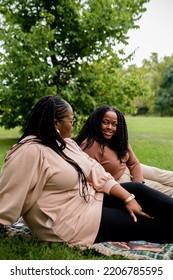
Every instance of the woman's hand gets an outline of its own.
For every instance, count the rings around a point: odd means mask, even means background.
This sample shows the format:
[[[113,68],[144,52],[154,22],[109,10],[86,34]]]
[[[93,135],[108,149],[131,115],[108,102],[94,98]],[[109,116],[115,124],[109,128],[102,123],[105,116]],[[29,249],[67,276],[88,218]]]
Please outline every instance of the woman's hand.
[[[140,205],[139,205],[135,199],[134,199],[125,204],[125,206],[130,215],[134,221],[135,222],[137,222],[137,219],[136,214],[139,215],[149,218],[154,218],[152,217],[146,213],[142,211],[142,209]]]
[[[146,213],[142,211],[142,208],[135,199],[135,198],[134,194],[130,193],[121,186],[120,184],[116,184],[116,185],[112,187],[110,191],[110,195],[114,196],[114,197],[118,198],[123,201],[124,201],[125,205],[126,208],[132,218],[133,218],[134,222],[137,222],[137,219],[136,215],[140,215],[149,218],[154,218],[152,217]]]

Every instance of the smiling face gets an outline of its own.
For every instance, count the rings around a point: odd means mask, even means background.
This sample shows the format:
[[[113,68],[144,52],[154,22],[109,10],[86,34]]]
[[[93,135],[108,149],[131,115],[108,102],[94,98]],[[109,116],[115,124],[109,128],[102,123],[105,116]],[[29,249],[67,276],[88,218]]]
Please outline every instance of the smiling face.
[[[112,138],[112,137],[116,132],[118,124],[117,114],[113,111],[108,111],[104,114],[103,119],[101,123],[101,131],[103,135],[104,138],[108,140]]]

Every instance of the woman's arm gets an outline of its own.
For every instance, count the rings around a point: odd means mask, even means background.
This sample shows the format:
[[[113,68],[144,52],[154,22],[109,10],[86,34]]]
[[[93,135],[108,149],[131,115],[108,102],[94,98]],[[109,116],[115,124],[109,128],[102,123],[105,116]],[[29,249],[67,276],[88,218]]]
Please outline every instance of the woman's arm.
[[[132,176],[132,181],[135,182],[143,182],[144,180],[141,168],[140,163],[133,150],[131,146],[129,144],[129,158],[126,163],[126,164],[130,171],[130,175]]]
[[[131,193],[130,193],[125,189],[112,177],[110,173],[106,172],[104,168],[95,160],[91,158],[89,158],[91,162],[92,165],[90,174],[87,179],[93,184],[93,188],[97,190],[95,191],[106,193],[115,197],[123,201],[127,210],[136,223],[137,219],[136,214],[144,216],[148,218],[152,218],[149,215],[143,212],[141,207],[137,202]]]
[[[23,144],[20,148],[13,153],[4,165],[2,171],[0,178],[0,224],[7,225],[14,223],[19,216],[21,216],[24,210],[30,207],[29,204],[32,203],[32,198],[35,199],[37,198],[39,190],[36,186],[38,181],[38,177],[43,176],[41,174],[44,170],[43,162],[41,152],[37,144]],[[29,193],[30,199],[27,199]]]

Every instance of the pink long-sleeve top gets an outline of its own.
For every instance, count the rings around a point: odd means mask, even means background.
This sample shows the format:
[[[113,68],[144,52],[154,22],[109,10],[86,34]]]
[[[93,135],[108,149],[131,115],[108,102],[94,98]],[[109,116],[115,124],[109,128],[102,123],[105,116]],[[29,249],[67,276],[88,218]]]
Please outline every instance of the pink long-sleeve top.
[[[81,145],[82,150],[86,153],[91,157],[96,160],[103,166],[105,170],[111,174],[115,179],[115,180],[119,180],[120,178],[123,174],[127,166],[130,171],[132,181],[137,182],[141,182],[144,180],[143,177],[139,161],[133,151],[131,146],[129,144],[129,152],[127,152],[121,163],[117,156],[117,153],[111,149],[106,145],[103,150],[102,148],[101,150],[100,144],[96,141],[94,141],[93,145],[89,147],[85,148],[86,142],[84,141]]]
[[[96,161],[92,159],[85,153],[80,148],[72,139],[66,139],[66,147],[63,152],[78,163],[85,173],[88,181],[88,194],[89,202],[87,203],[81,195],[78,173],[73,166],[72,166],[50,148],[31,140],[35,137],[28,137],[25,139],[30,139],[29,142],[23,144],[14,152],[9,155],[8,159],[4,165],[0,177],[0,224],[9,225],[16,221],[17,218],[22,215],[28,226],[34,235],[42,240],[56,242],[66,242],[71,245],[82,244],[80,245],[93,244],[99,228],[101,218],[103,193],[109,194],[110,190],[114,185],[118,184],[110,174],[106,172],[102,166]]]

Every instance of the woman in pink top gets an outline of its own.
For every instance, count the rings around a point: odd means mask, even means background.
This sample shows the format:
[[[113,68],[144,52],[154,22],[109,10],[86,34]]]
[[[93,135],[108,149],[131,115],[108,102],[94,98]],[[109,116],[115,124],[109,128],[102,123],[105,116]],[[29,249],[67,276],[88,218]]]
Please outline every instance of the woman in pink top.
[[[169,195],[173,195],[173,172],[145,165],[140,163],[128,141],[128,132],[125,119],[122,113],[118,110],[107,105],[101,105],[92,112],[75,140],[88,155],[98,161],[105,169],[108,172],[120,183],[133,181],[134,182],[145,182],[145,184]]]
[[[0,222],[1,228],[14,223],[18,217],[22,216],[34,236],[42,240],[53,242],[65,242],[70,245],[87,245],[103,241],[116,241],[143,240],[158,242],[173,242],[173,221],[170,213],[173,213],[173,199],[142,184],[131,182],[120,185],[97,161],[91,158],[85,153],[80,148],[74,141],[69,138],[73,129],[74,119],[73,111],[69,103],[57,96],[45,96],[36,103],[32,111],[24,132],[18,142],[7,154],[0,178]]]

